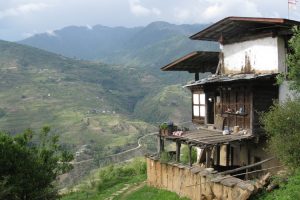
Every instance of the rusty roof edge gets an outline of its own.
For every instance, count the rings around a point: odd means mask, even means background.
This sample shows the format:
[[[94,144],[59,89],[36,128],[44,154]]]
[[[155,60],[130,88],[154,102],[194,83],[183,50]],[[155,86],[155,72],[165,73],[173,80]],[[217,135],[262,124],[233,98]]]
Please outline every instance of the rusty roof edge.
[[[159,68],[163,71],[168,71],[168,69],[179,63],[183,61],[191,58],[203,52],[206,53],[220,53],[217,51],[194,51],[190,53],[180,58],[179,58],[168,64],[163,67]]]
[[[163,71],[167,71],[167,69],[183,61],[184,60],[185,60],[194,56],[198,54],[200,52],[198,51],[194,51],[184,56],[179,58],[168,64],[163,67],[159,68]]]
[[[183,88],[186,88],[199,85],[203,85],[209,83],[223,82],[227,82],[243,80],[250,80],[260,78],[269,77],[267,76],[272,77],[278,75],[278,73],[268,73],[266,74],[237,74],[231,75],[233,74],[227,75],[212,75],[208,77],[202,79],[198,81],[195,81],[191,83],[184,85]]]
[[[195,40],[201,40],[214,41],[218,41],[215,39],[204,37],[200,39],[197,39],[198,35],[201,34],[202,34],[218,26],[221,26],[223,22],[224,23],[228,21],[243,21],[254,22],[263,23],[261,22],[270,23],[287,24],[294,25],[292,24],[299,25],[300,27],[300,22],[298,21],[282,18],[275,18],[249,17],[244,17],[230,16],[216,22],[210,26],[204,29],[189,37],[190,39]]]
[[[197,39],[195,37],[200,33],[208,31],[210,29],[218,24],[223,22],[224,21],[228,20],[230,17],[227,17],[223,19],[216,22],[204,29],[189,37],[190,39],[195,40]],[[214,40],[210,39],[212,40],[206,39],[209,41],[216,41]]]

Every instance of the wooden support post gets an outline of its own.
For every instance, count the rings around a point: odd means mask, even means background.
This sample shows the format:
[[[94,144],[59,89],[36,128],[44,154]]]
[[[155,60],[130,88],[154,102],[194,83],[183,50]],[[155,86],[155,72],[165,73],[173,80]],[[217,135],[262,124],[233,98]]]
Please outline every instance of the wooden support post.
[[[159,134],[157,137],[157,151],[160,156],[161,150],[161,146],[162,148],[161,141],[161,137]]]
[[[180,162],[180,154],[181,142],[180,141],[176,141],[176,162]]]
[[[195,81],[198,81],[199,79],[199,72],[195,72]]]
[[[162,151],[163,153],[164,149],[164,141],[163,137],[159,135],[158,137],[158,141],[157,146],[159,156],[160,155]]]
[[[217,145],[216,147],[217,155],[217,159],[216,157],[217,161],[216,164],[219,165],[220,165],[220,153],[221,149],[219,145]]]
[[[248,180],[248,173],[249,169],[248,168],[246,169],[245,180]]]
[[[206,151],[206,168],[212,167],[211,166],[211,148],[207,148]]]
[[[230,158],[230,145],[228,145],[230,144],[226,145],[226,166],[229,166]]]
[[[188,147],[189,149],[189,166],[191,167],[193,163],[192,162],[192,146],[189,145]]]

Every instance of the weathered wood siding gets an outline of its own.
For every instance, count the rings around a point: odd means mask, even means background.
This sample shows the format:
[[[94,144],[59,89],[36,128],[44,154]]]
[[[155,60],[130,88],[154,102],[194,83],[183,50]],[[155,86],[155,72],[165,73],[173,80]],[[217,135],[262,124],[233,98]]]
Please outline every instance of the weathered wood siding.
[[[272,106],[274,100],[278,99],[278,86],[269,84],[262,84],[259,86],[255,86],[253,89],[253,123],[252,125],[253,129],[253,133],[258,135],[259,134],[263,134],[264,132],[259,121],[261,112],[264,112],[269,110],[270,106]]]

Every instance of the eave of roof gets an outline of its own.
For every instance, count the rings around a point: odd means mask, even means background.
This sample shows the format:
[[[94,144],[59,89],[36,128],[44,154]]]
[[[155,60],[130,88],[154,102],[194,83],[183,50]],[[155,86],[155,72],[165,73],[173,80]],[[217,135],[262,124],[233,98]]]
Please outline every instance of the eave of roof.
[[[178,140],[182,142],[187,143],[191,145],[199,146],[203,148],[211,146],[218,145],[227,144],[231,142],[246,140],[252,139],[254,136],[250,134],[237,134],[223,135],[221,130],[212,130],[204,129],[200,128],[200,129],[193,131],[189,131],[185,133],[181,136],[165,136],[166,139],[173,140],[177,141]]]
[[[265,18],[243,17],[227,17],[217,22],[203,30],[191,36],[190,39],[199,40],[218,41],[222,35],[225,43],[232,43],[243,39],[243,37],[247,37],[255,35],[257,36],[261,34],[265,35],[267,33],[273,36],[277,34],[282,35],[289,35],[293,32],[290,30],[292,26],[296,25],[300,26],[300,22],[292,20],[281,18]]]
[[[226,75],[213,75],[209,77],[194,82],[186,85],[183,87],[188,87],[204,85],[218,83],[234,82],[239,81],[245,81],[262,80],[266,80],[271,79],[276,77],[278,73],[271,73],[269,74],[244,74]]]
[[[214,73],[216,70],[218,64],[219,56],[219,52],[198,51],[196,51],[188,54],[180,58],[161,68],[162,71],[187,71],[191,73],[202,72],[200,73],[209,72]]]

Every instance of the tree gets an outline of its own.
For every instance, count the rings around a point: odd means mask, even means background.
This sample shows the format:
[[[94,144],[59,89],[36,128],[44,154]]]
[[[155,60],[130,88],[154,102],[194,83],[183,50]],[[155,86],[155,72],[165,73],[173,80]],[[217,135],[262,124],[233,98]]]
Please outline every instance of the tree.
[[[263,124],[269,139],[268,143],[269,145],[269,150],[278,157],[281,162],[292,169],[298,168],[300,165],[300,101],[298,100],[293,101],[289,100],[283,104],[276,103],[274,106],[272,106],[270,111],[262,115],[262,121]]]
[[[44,127],[39,134],[35,134],[32,130],[28,129],[23,133],[16,136],[10,136],[8,133],[0,132],[0,196],[1,199],[56,199],[58,194],[58,190],[55,184],[55,181],[58,176],[70,170],[72,166],[69,162],[74,158],[70,153],[63,149],[59,143],[59,139],[57,135],[50,135],[50,127]],[[34,142],[35,139],[39,142]]]
[[[289,41],[289,45],[291,52],[288,56],[287,62],[288,66],[288,76],[289,80],[291,80],[290,84],[291,88],[296,90],[299,91],[300,91],[300,27],[296,26],[293,29],[293,36]]]
[[[269,148],[273,154],[275,154],[283,164],[293,169],[299,168],[300,164],[300,99],[298,98],[292,100],[290,99],[283,103],[275,103],[271,108],[269,112],[263,114],[261,118],[262,123],[269,139]],[[299,27],[294,27],[293,30],[294,34],[289,42],[289,47],[291,51],[288,56],[287,62],[288,66],[288,74],[287,74],[290,86],[290,88],[298,92],[300,91],[300,31]]]

